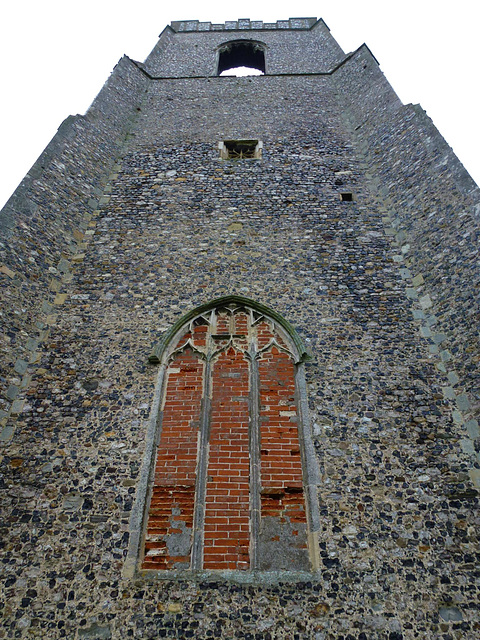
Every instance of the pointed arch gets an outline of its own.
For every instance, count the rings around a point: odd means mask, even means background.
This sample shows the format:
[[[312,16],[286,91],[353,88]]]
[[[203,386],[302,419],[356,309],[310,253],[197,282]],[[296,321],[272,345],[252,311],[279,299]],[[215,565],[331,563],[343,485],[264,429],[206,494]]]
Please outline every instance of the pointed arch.
[[[258,302],[243,296],[235,295],[230,295],[218,298],[203,304],[187,312],[178,320],[174,324],[170,329],[163,334],[161,340],[155,345],[149,358],[150,364],[159,364],[161,361],[167,347],[182,328],[192,321],[218,307],[232,305],[245,306],[255,311],[259,314],[264,315],[277,323],[287,335],[293,344],[297,355],[297,362],[305,362],[311,359],[311,358],[302,340],[293,326],[280,314],[266,306]]]
[[[318,474],[310,431],[303,364],[309,357],[301,339],[290,323],[268,307],[242,296],[231,295],[215,299],[184,314],[164,335],[153,351],[149,361],[161,364],[141,481],[131,521],[131,545],[126,565],[133,573],[139,570],[171,575],[171,570],[188,574],[209,571],[243,574],[253,571],[309,572],[318,568],[318,541],[319,520],[316,493]]]

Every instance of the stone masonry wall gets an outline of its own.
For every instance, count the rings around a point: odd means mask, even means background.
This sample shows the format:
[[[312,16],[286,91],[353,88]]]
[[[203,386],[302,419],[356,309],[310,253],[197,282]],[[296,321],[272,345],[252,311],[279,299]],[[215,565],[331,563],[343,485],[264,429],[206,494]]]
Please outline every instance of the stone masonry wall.
[[[341,83],[328,76],[299,78],[258,77],[151,81],[145,100],[131,93],[128,103],[140,110],[90,222],[91,239],[57,291],[56,314],[29,385],[19,398],[26,400],[1,461],[2,579],[0,638],[211,638],[350,640],[459,640],[476,637],[480,629],[478,594],[478,497],[470,482],[471,461],[461,446],[462,432],[447,392],[437,353],[419,333],[418,310],[410,268],[374,180],[376,174],[395,191],[408,170],[390,163],[385,142],[385,166],[372,164],[375,148],[364,150],[343,113],[356,77],[345,64]],[[319,470],[317,495],[321,521],[319,545],[320,571],[298,581],[287,572],[247,575],[243,581],[201,572],[195,580],[160,579],[148,571],[129,577],[122,573],[129,543],[130,517],[135,501],[158,372],[147,360],[153,347],[181,315],[207,301],[228,294],[243,295],[270,307],[291,322],[311,350],[312,360],[306,367],[311,426]],[[220,161],[217,146],[220,139],[257,138],[264,143],[262,160]],[[378,127],[387,122],[399,103],[385,88],[379,94]],[[397,129],[392,131],[399,146],[412,144]],[[435,190],[432,171],[415,167]],[[343,192],[355,194],[352,202],[340,200]],[[407,164],[408,150],[396,156]]]
[[[146,81],[145,77],[126,57],[119,64],[86,115],[68,118],[1,212],[2,241],[0,247],[1,316],[4,331],[2,335],[2,358],[0,378],[0,427],[5,430],[0,436],[0,440],[8,440],[12,434],[12,428],[8,421],[9,414],[17,415],[21,410],[21,403],[16,401],[20,391],[28,386],[30,380],[28,366],[38,358],[37,349],[48,334],[49,328],[54,321],[57,301],[56,295],[63,280],[68,282],[71,265],[80,259],[91,232],[89,227],[93,212],[97,208],[112,161],[125,140],[125,134],[142,96],[140,89]]]
[[[413,301],[415,318],[432,354],[437,358],[436,367],[444,374],[443,393],[452,403],[453,414],[463,438],[462,447],[471,457],[471,478],[480,485],[480,432],[478,426],[480,399],[478,316],[480,279],[478,259],[480,191],[422,109],[418,106],[404,106],[392,100],[385,91],[377,87],[387,84],[368,52],[364,48],[333,76],[347,107],[346,114],[355,133],[356,143],[372,178],[370,182],[387,216],[388,233],[395,238],[401,251],[403,265],[408,271],[407,294]]]

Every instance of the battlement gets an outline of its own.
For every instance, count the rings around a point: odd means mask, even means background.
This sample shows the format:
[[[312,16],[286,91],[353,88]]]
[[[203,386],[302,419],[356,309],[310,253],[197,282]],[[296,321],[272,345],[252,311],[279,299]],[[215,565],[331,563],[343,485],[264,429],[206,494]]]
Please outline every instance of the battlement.
[[[170,25],[173,31],[178,32],[219,31],[254,30],[309,30],[313,28],[317,22],[324,21],[315,17],[303,18],[290,18],[287,20],[279,20],[274,23],[269,23],[261,21],[252,21],[249,19],[239,19],[235,21],[227,21],[223,24],[213,24],[210,22],[201,22],[197,20],[173,21]]]

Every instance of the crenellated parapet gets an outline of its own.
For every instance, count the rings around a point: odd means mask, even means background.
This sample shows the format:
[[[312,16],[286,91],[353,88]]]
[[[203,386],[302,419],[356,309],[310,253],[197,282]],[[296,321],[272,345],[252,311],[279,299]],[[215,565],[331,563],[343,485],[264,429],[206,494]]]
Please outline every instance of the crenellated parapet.
[[[301,30],[309,30],[318,22],[316,17],[308,17],[306,18],[290,18],[287,20],[279,20],[273,23],[258,21],[247,19],[240,19],[233,21],[227,21],[223,24],[219,24],[208,22],[202,22],[197,20],[175,21],[171,22],[171,28],[176,32],[217,31],[256,30],[286,30],[290,29]]]

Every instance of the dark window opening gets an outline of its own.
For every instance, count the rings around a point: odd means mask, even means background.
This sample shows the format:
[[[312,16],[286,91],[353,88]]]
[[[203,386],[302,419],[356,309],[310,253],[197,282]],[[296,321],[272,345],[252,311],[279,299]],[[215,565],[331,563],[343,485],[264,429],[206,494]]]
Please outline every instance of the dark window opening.
[[[227,70],[235,69],[239,67],[245,67],[255,69],[265,74],[265,56],[263,46],[258,43],[249,41],[241,41],[228,43],[221,48],[219,52],[218,67],[218,75]]]
[[[226,140],[220,143],[219,142],[220,156],[224,160],[257,159],[261,158],[262,148],[263,146],[261,142],[257,140]]]
[[[349,192],[347,193],[341,193],[340,195],[341,201],[350,202],[351,202],[354,200],[353,195],[353,193]]]

